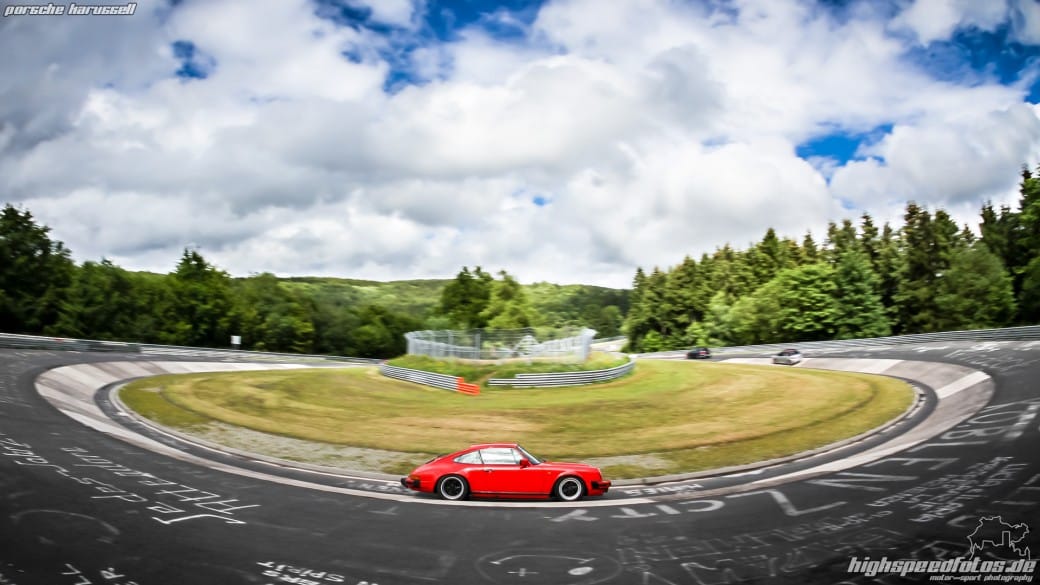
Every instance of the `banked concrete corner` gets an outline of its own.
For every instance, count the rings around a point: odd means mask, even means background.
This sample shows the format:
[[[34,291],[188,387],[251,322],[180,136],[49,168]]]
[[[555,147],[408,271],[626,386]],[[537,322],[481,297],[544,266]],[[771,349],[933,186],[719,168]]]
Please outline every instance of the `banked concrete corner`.
[[[221,447],[199,442],[149,423],[151,427],[169,440],[155,440],[134,432],[106,415],[96,404],[95,395],[102,389],[127,380],[163,374],[307,368],[314,364],[231,362],[115,361],[64,366],[44,372],[35,381],[37,392],[66,415],[91,428],[153,452],[212,469],[293,486],[364,497],[442,505],[489,505],[503,507],[585,507],[618,506],[657,501],[653,497],[610,499],[572,503],[510,502],[444,502],[439,500],[419,499],[408,493],[393,493],[393,481],[372,478],[372,474],[356,474],[346,470],[339,474],[311,468],[287,461],[272,463],[273,472],[263,472],[209,459],[183,451],[176,445],[189,442],[208,451],[217,451]],[[718,490],[686,490],[687,495],[711,495],[758,489],[851,468],[880,459],[912,447],[944,432],[971,416],[988,403],[994,392],[993,380],[983,372],[955,364],[892,359],[808,358],[799,367],[869,373],[896,377],[910,381],[934,393],[936,407],[921,422],[873,447],[791,473],[782,473],[783,463],[797,460],[802,462],[851,447],[850,443],[864,438],[856,437],[814,451],[740,468],[640,480],[619,485],[681,484],[715,474],[737,474],[767,467],[781,469],[781,474]],[[275,468],[288,468],[324,476],[334,475],[345,480],[356,480],[381,489],[356,489],[285,477]],[[770,358],[735,358],[727,362],[768,365]],[[885,433],[893,427],[891,422],[867,434]],[[129,413],[121,412],[117,416],[129,417]]]

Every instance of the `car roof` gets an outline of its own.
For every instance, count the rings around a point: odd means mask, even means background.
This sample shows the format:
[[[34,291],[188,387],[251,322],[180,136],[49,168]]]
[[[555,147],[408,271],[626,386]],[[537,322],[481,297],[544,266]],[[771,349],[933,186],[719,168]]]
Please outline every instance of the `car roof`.
[[[471,446],[463,450],[468,450],[488,448],[513,448],[518,447],[518,443],[487,443],[485,444],[476,444]]]

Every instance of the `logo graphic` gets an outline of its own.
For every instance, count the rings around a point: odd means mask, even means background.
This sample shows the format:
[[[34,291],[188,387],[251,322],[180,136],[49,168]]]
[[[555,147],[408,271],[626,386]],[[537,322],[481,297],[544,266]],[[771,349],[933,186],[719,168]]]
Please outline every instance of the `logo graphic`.
[[[1031,550],[1025,544],[1026,535],[1030,532],[1029,527],[1024,523],[1012,525],[1004,522],[1000,516],[992,516],[990,517],[980,517],[977,529],[967,537],[970,544],[969,559],[973,558],[984,550],[1000,558],[1015,557],[1031,560]]]
[[[81,16],[109,16],[118,15],[127,16],[135,14],[137,6],[137,2],[131,2],[124,5],[90,4],[78,4],[74,2],[67,5],[50,3],[43,5],[38,4],[12,5],[4,6],[3,17],[18,16],[60,16],[64,15]]]
[[[980,516],[976,529],[967,537],[969,545],[967,556],[938,560],[898,559],[890,560],[886,557],[878,559],[852,557],[847,569],[847,573],[859,573],[869,577],[888,574],[898,574],[905,578],[908,574],[927,575],[921,578],[932,582],[968,581],[1032,582],[1038,562],[1033,560],[1026,539],[1031,530],[1025,523],[1011,524],[1006,522],[999,516]]]

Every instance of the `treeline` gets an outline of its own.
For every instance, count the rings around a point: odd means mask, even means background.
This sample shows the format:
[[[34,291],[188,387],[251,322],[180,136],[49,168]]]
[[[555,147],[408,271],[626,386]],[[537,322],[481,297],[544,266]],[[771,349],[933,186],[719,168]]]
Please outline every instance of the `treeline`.
[[[629,292],[625,291],[580,285],[563,286],[546,283],[523,286],[504,270],[500,270],[498,280],[478,266],[471,272],[467,266],[443,288],[435,318],[429,321],[430,329],[514,329],[530,327],[539,330],[539,338],[549,338],[566,328],[585,327],[595,329],[599,338],[618,336],[629,305]]]
[[[455,280],[390,283],[305,278],[281,279],[268,273],[237,279],[208,262],[198,250],[185,250],[174,270],[169,275],[128,271],[107,260],[74,263],[62,242],[51,239],[49,228],[36,223],[29,211],[6,205],[0,213],[0,332],[202,347],[230,347],[231,335],[241,336],[241,348],[250,350],[385,358],[405,353],[405,332],[422,329],[531,326],[549,329],[578,326],[597,327],[603,336],[619,334],[629,293],[596,287],[541,284],[524,287],[502,270],[498,281],[478,267],[473,272],[464,267]]]
[[[1003,205],[998,211],[988,202],[982,207],[978,238],[967,226],[959,227],[942,208],[933,212],[913,202],[906,205],[903,225],[897,230],[886,224],[879,229],[869,214],[829,225],[824,243],[818,244],[808,232],[800,242],[768,230],[762,240],[742,251],[725,246],[696,260],[689,257],[669,270],[636,271],[625,329],[631,351],[656,351],[702,345],[724,346],[869,337],[1040,323],[1040,168],[1035,174],[1023,168],[1018,211]]]

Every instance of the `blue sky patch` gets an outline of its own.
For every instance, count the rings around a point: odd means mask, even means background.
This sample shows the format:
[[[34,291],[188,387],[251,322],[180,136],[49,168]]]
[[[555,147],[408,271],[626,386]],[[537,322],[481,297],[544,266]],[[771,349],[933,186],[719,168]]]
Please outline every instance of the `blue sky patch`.
[[[183,79],[206,79],[215,67],[217,62],[210,56],[200,52],[192,42],[184,40],[178,40],[171,44],[174,57],[182,64],[175,72],[176,76]]]
[[[909,49],[907,57],[937,79],[953,83],[973,85],[995,81],[1003,85],[1011,85],[1021,82],[1027,82],[1029,101],[1036,103],[1040,94],[1040,79],[1036,79],[1040,71],[1040,46],[1022,44],[1011,40],[1010,28],[1006,25],[991,31],[983,31],[975,28],[958,30],[949,41],[934,41],[923,47],[919,46]]]
[[[428,3],[423,24],[438,40],[445,41],[457,40],[459,31],[470,26],[480,26],[497,39],[506,40],[522,37],[526,27],[533,22],[544,1],[508,0],[494,2],[483,0],[436,0]]]
[[[858,158],[857,152],[861,145],[868,145],[877,143],[892,130],[893,126],[889,124],[885,124],[876,127],[869,132],[853,133],[838,130],[828,134],[816,137],[796,146],[796,154],[800,157],[807,160],[815,157],[832,159],[839,164],[844,164],[850,160]]]
[[[422,76],[416,71],[411,55],[416,49],[457,41],[461,38],[461,31],[467,28],[480,28],[499,42],[520,42],[526,39],[527,29],[537,16],[544,1],[510,0],[495,2],[479,0],[432,0],[422,8],[421,20],[414,29],[374,21],[371,9],[340,0],[315,0],[315,14],[338,25],[372,32],[384,37],[385,44],[378,48],[378,56],[387,62],[390,68],[382,89],[388,93],[395,93],[410,85],[422,85],[432,80]],[[358,62],[364,57],[351,50],[342,52],[345,58]]]

